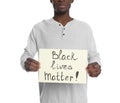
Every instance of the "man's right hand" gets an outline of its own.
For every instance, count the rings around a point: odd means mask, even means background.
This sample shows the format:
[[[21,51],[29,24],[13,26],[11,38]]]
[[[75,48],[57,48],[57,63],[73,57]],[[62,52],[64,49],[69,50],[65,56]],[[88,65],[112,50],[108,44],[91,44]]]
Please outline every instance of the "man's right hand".
[[[27,60],[25,62],[25,67],[26,71],[38,71],[38,70],[40,67],[40,63],[37,61],[31,58],[27,58]]]

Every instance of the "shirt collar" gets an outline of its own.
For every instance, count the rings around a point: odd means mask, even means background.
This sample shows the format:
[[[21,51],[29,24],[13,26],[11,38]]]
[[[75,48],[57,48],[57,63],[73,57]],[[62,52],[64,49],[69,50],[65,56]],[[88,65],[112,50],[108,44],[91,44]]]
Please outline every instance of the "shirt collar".
[[[52,18],[51,19],[50,17],[49,22],[56,26],[59,26],[66,27],[72,24],[75,20],[76,19],[74,19],[70,21],[64,26],[60,23]]]

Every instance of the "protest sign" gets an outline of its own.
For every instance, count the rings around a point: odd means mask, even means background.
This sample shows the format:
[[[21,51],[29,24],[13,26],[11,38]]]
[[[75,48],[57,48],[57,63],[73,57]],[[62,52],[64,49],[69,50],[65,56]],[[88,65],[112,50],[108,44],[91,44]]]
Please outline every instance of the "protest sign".
[[[40,67],[38,76],[39,78],[39,82],[52,83],[86,83],[86,68],[88,64],[87,57],[87,50],[83,50],[69,49],[40,49],[39,52],[39,57]]]

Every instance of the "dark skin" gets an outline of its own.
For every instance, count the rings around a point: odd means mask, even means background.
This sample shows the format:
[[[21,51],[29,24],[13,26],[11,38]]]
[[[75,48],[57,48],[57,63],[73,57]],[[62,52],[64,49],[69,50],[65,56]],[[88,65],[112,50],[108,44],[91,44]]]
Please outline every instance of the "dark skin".
[[[64,26],[74,18],[70,17],[69,12],[71,5],[74,1],[75,0],[50,0],[50,1],[53,5],[54,11],[54,15],[53,19],[59,22]],[[101,72],[101,66],[96,62],[89,64],[88,65],[86,69],[86,70],[89,75],[89,76],[93,77],[97,77]],[[37,61],[31,58],[29,58],[25,61],[25,65],[26,71],[34,71],[32,72],[38,71],[38,70],[40,67],[40,63]]]
[[[54,20],[55,20],[59,22],[64,26],[70,21],[74,19],[71,17],[70,18],[69,11],[71,6],[71,2],[72,4],[73,0],[50,0],[53,5],[54,11],[54,18],[53,16]]]

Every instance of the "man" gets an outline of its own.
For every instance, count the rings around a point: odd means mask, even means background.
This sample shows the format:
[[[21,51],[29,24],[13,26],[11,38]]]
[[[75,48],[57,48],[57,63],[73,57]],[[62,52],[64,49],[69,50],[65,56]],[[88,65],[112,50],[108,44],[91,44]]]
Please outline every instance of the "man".
[[[51,48],[60,49],[58,48],[67,49],[84,49],[88,51],[88,66],[86,69],[90,77],[97,77],[101,72],[100,60],[99,55],[96,50],[95,44],[91,29],[86,23],[73,19],[75,18],[70,17],[69,12],[71,5],[72,4],[74,0],[50,0],[53,6],[54,10],[54,17],[48,20],[44,20],[41,22],[35,25],[32,30],[29,37],[27,46],[25,49],[24,53],[21,58],[21,63],[23,67],[26,71],[37,71],[40,67],[40,63],[32,58],[34,57],[34,56],[37,51],[41,48]],[[40,102],[43,103],[87,103],[87,84],[67,84],[47,83],[39,83],[40,93]]]

